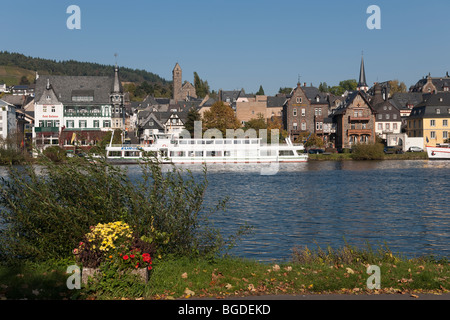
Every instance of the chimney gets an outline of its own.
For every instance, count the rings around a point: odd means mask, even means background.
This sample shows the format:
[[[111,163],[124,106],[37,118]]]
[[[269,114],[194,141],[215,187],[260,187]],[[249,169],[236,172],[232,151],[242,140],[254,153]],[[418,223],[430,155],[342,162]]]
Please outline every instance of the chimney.
[[[306,82],[304,82],[304,87],[306,87]]]

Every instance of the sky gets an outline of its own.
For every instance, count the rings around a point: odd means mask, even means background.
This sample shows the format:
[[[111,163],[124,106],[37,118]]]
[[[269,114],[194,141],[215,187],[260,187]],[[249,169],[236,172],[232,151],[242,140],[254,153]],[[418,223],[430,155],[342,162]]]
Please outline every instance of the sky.
[[[211,91],[244,89],[248,93],[257,92],[261,84],[266,95],[275,95],[281,87],[294,87],[298,81],[316,86],[324,81],[331,87],[346,79],[358,79],[361,57],[363,52],[368,84],[396,79],[404,82],[409,87],[428,74],[438,77],[450,70],[450,26],[447,22],[450,9],[450,0],[417,1],[353,0],[340,1],[324,0],[307,1],[299,0],[198,0],[184,1],[178,0],[97,1],[74,0],[9,1],[3,0],[1,4],[2,20],[2,36],[0,42],[0,50],[22,53],[28,56],[57,60],[74,60],[114,65],[116,58],[119,66],[150,71],[168,80],[172,80],[172,70],[178,61],[183,71],[183,80],[193,82],[193,73],[197,72],[202,79],[208,81]],[[69,29],[66,25],[72,14],[65,12],[71,4],[80,7],[80,29]],[[380,7],[380,29],[369,29],[366,22],[372,18],[373,11],[366,12],[371,4]]]

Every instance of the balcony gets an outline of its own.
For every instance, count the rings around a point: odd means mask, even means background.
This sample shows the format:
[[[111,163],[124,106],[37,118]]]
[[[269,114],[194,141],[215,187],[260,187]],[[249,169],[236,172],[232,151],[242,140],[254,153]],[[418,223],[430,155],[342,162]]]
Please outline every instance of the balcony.
[[[57,127],[35,127],[34,129],[36,133],[57,133],[59,132],[59,128]]]
[[[371,129],[349,129],[348,132],[348,136],[353,135],[372,135],[372,133],[373,133]]]
[[[368,117],[361,117],[349,116],[349,121],[352,122],[356,122],[367,121],[367,122],[371,120],[371,117],[367,116]]]

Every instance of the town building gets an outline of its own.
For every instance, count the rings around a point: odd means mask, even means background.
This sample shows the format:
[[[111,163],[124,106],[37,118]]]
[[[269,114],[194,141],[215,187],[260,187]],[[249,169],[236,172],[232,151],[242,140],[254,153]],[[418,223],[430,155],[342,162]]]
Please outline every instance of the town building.
[[[2,139],[2,143],[7,139],[13,137],[17,132],[17,128],[16,107],[8,103],[3,100],[0,100],[0,138]]]
[[[450,77],[448,71],[444,77],[431,77],[431,74],[428,74],[428,76],[424,77],[418,81],[415,85],[411,86],[409,92],[419,92],[425,94],[429,93],[433,93],[450,92]]]
[[[308,87],[304,84],[297,83],[297,85],[288,96],[283,107],[283,118],[284,128],[295,142],[302,133],[316,134],[321,137],[326,141],[329,140],[327,131],[324,131],[324,119],[327,118],[330,112],[328,95],[319,91],[318,88],[312,86]]]
[[[376,83],[374,87],[374,95],[371,99],[370,102],[372,106],[376,113],[376,124],[375,131],[377,136],[383,140],[386,141],[388,134],[396,134],[401,133],[401,129],[402,121],[400,112],[390,101],[387,94],[383,96],[382,88],[380,84]]]
[[[41,76],[36,81],[36,91],[34,111],[35,122],[33,137],[37,147],[42,149],[52,145],[57,145],[72,150],[78,147],[82,149],[88,149],[102,139],[107,132],[115,128],[120,129],[124,128],[123,92],[120,83],[117,66],[112,77],[100,76]]]
[[[333,121],[336,125],[336,135],[335,146],[339,149],[349,149],[354,145],[359,143],[370,144],[376,142],[375,121],[376,112],[372,107],[367,96],[364,91],[355,91],[347,97],[344,105],[334,111],[333,116]]]
[[[423,101],[413,108],[407,122],[407,133],[409,137],[423,137],[424,143],[423,147],[430,146],[435,146],[443,143],[449,139],[450,129],[449,125],[450,119],[450,93],[437,93],[435,94],[427,94],[423,96]]]

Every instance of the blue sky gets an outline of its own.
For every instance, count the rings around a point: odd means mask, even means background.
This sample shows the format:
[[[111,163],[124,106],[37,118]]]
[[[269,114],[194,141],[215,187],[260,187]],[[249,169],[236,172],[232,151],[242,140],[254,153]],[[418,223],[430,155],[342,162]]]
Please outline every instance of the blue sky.
[[[299,75],[302,81],[318,86],[321,81],[336,86],[341,80],[358,78],[362,50],[364,55],[368,83],[397,79],[409,86],[430,72],[434,76],[443,76],[449,70],[450,26],[447,22],[450,9],[450,2],[445,0],[416,1],[350,0],[345,1],[261,0],[202,0],[126,1],[44,0],[1,3],[3,35],[0,41],[0,49],[32,56],[57,60],[75,60],[114,65],[116,52],[120,66],[148,70],[170,80],[173,67],[177,61],[183,69],[183,79],[193,82],[194,70],[216,90],[244,89],[248,92],[256,92],[261,84],[266,94],[275,95],[279,88],[295,86]],[[78,5],[81,10],[81,30],[69,30],[65,24],[70,15],[65,12],[69,5]],[[370,5],[378,5],[381,10],[381,30],[369,30],[365,24],[370,15],[365,12]]]

